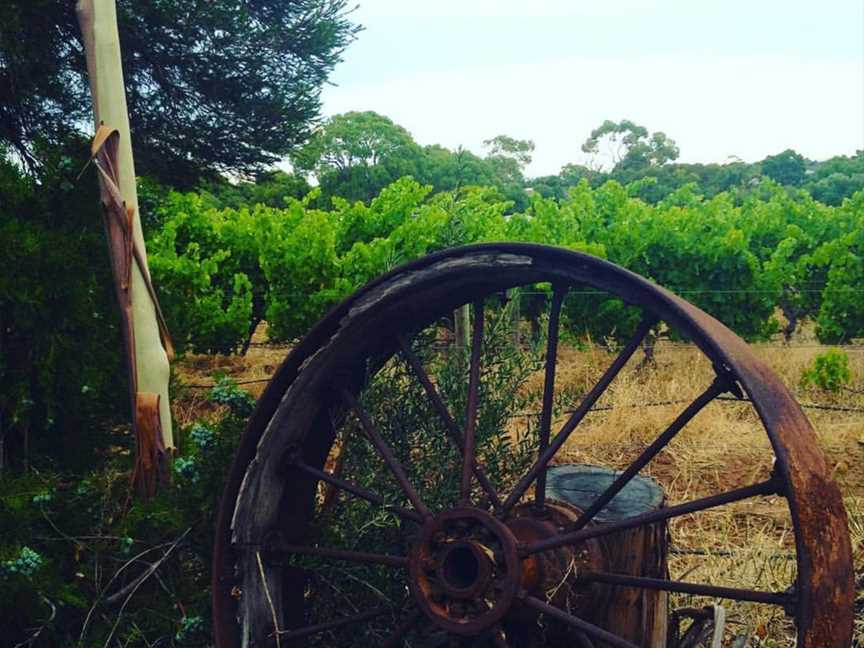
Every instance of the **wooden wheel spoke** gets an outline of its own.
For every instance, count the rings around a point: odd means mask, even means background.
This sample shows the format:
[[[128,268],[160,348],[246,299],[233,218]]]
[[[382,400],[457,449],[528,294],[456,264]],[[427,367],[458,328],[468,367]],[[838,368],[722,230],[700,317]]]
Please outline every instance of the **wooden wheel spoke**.
[[[461,430],[449,412],[447,407],[423,366],[419,358],[411,348],[409,342],[404,336],[399,336],[399,343],[402,354],[414,374],[423,387],[426,394],[434,409],[441,420],[447,433],[460,455],[464,454],[464,441]],[[493,508],[496,512],[501,510],[501,501],[494,486],[488,478],[481,466],[475,462],[474,469],[474,474],[487,496]]]
[[[343,398],[351,407],[361,424],[366,434],[393,474],[403,492],[421,516],[427,517],[431,514],[409,481],[402,467],[392,450],[386,443],[373,424],[368,414],[359,402],[349,390],[343,389],[341,393]]]
[[[585,572],[579,575],[579,580],[587,582],[598,582],[616,585],[720,598],[757,603],[777,605],[787,607],[795,603],[795,597],[789,594],[693,583],[672,580],[599,572]]]
[[[363,612],[331,621],[307,626],[295,629],[282,631],[278,631],[278,635],[283,639],[292,640],[306,637],[323,632],[339,628],[348,625],[365,622],[385,614],[391,610],[389,607],[383,606]]]
[[[646,317],[639,326],[636,332],[588,394],[584,398],[580,404],[552,441],[546,450],[523,477],[505,501],[503,507],[505,511],[517,503],[541,472],[545,472],[550,461],[575,429],[639,347],[642,341],[656,322],[653,317]]]
[[[422,616],[420,610],[415,610],[405,618],[382,645],[382,648],[399,648],[402,644],[405,637],[417,623]]]
[[[717,396],[729,389],[729,379],[725,376],[718,376],[706,390],[696,398],[650,446],[624,471],[614,481],[571,526],[569,530],[576,531],[583,528],[631,481],[634,476],[658,454],[677,434],[694,417],[709,403]]]
[[[409,560],[404,556],[363,552],[341,549],[288,544],[281,544],[273,548],[275,552],[280,553],[317,556],[353,562],[376,564],[393,567],[406,568]]]
[[[419,523],[424,519],[416,512],[400,506],[387,504],[382,496],[357,485],[342,479],[328,472],[313,467],[301,461],[296,461],[291,466],[333,486],[372,503],[383,507],[404,519]]]
[[[560,323],[560,315],[567,288],[558,286],[554,291],[549,316],[545,365],[544,386],[539,432],[538,453],[538,461],[548,447],[550,435],[554,395],[555,375]],[[545,467],[538,475],[535,486],[535,505],[541,509],[545,504],[546,476]]]
[[[526,594],[522,599],[526,605],[552,618],[576,628],[590,637],[606,643],[617,648],[638,648],[636,645],[584,620],[574,616],[535,597]]]
[[[471,494],[471,478],[476,464],[475,455],[475,433],[479,396],[480,374],[484,321],[484,302],[480,300],[474,303],[474,317],[470,358],[469,377],[464,433],[463,463],[461,476],[460,495],[460,504],[465,505],[470,504]]]
[[[545,540],[526,545],[520,554],[526,556],[543,551],[577,543],[658,522],[746,499],[762,495],[776,494],[783,489],[779,478],[773,476],[771,479],[745,487],[680,504],[659,509],[618,521],[602,524],[564,533]]]

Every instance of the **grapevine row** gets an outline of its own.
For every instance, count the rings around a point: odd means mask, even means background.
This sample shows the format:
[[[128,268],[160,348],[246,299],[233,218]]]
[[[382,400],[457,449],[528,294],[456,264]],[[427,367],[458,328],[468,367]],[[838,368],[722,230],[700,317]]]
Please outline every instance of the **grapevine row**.
[[[512,213],[513,205],[493,189],[476,187],[436,194],[407,176],[384,188],[369,204],[334,199],[330,210],[313,208],[316,189],[303,200],[287,198],[283,210],[260,205],[221,209],[199,193],[172,193],[161,203],[148,245],[151,267],[165,312],[179,348],[199,352],[232,352],[244,349],[259,322],[266,319],[271,340],[289,340],[302,336],[326,309],[372,278],[398,264],[447,247],[487,241],[526,241],[566,247],[606,258],[686,296],[747,339],[765,339],[782,332],[788,337],[806,321],[812,321],[821,342],[845,342],[864,334],[864,191],[833,208],[767,181],[739,204],[726,192],[705,200],[688,184],[654,206],[636,197],[633,188],[611,181],[593,189],[583,180],[562,201],[533,196],[525,212]],[[624,336],[636,325],[635,314],[622,302],[588,293],[569,299],[565,310],[570,328],[576,334]],[[530,316],[541,296],[523,295],[523,314]]]

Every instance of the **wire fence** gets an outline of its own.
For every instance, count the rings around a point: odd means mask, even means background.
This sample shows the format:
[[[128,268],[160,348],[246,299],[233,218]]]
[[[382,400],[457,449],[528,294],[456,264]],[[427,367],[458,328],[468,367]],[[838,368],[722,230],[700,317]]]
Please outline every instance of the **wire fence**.
[[[273,377],[266,377],[268,378],[252,379],[237,381],[232,380],[231,384],[239,386],[245,385],[269,383]],[[197,389],[212,389],[220,384],[215,382],[214,383],[198,384],[182,384],[182,388]]]
[[[634,409],[666,406],[691,403],[691,399],[675,399],[673,400],[655,401],[643,403],[620,405],[595,406],[588,410],[588,413],[611,411],[618,409]],[[864,413],[864,408],[843,406],[831,404],[798,402],[799,406],[806,409],[812,409],[850,413]],[[269,383],[271,378],[267,378],[232,381],[237,386]],[[721,397],[713,399],[722,402],[742,404],[753,402],[746,398]],[[198,389],[212,389],[220,383],[207,383],[205,384],[184,384],[183,388]],[[535,418],[541,415],[540,411],[522,412],[513,415],[512,418]],[[574,413],[576,409],[566,409],[561,412],[568,415]],[[860,395],[863,392],[856,390],[848,390]]]
[[[769,349],[789,350],[794,349],[813,349],[838,348],[847,353],[864,353],[864,344],[826,345],[812,343],[802,344],[780,343],[751,343],[749,347],[762,350]],[[623,408],[644,408],[689,403],[685,398],[676,400],[660,401],[614,406],[595,406],[588,412],[600,412]],[[798,402],[802,408],[809,409],[850,413],[864,413],[864,408],[822,403]],[[698,350],[692,343],[664,341],[661,348],[663,353],[672,352],[694,352]],[[291,349],[297,342],[268,342],[253,342],[250,346],[278,349]],[[269,383],[272,377],[232,381],[237,386],[264,384]],[[212,389],[218,385],[214,383],[182,384],[185,389]],[[739,403],[751,403],[749,399],[719,397],[714,400]],[[846,386],[840,388],[845,392],[856,395],[864,395],[864,390]],[[541,412],[527,412],[514,415],[514,418],[539,416]],[[573,410],[565,410],[564,413],[572,413]]]
[[[678,295],[697,294],[779,294],[784,290],[776,289],[680,289],[664,285],[663,288]],[[852,287],[843,287],[829,288],[824,285],[820,287],[794,288],[793,293],[829,294],[864,293],[864,288]],[[606,295],[613,297],[608,292],[592,289],[571,289],[567,291],[567,295]],[[519,290],[514,296],[535,295],[551,296],[551,292]]]
[[[634,409],[667,406],[681,404],[689,404],[692,399],[673,399],[675,400],[655,401],[644,403],[620,405],[596,406],[589,409],[587,413],[610,411],[621,409]],[[802,408],[853,413],[864,413],[864,408],[842,406],[833,404],[813,403],[799,403]],[[750,399],[745,398],[725,397],[720,396],[713,399],[721,402],[741,404],[752,403]],[[525,412],[516,414],[515,417],[539,417],[542,412]],[[574,413],[576,409],[566,409],[561,413],[570,414]]]
[[[720,557],[725,558],[752,558],[756,551],[752,552],[742,552],[736,551],[693,548],[686,548],[671,546],[668,553],[672,555],[685,556]],[[775,552],[763,557],[768,560],[797,560],[796,554],[786,552]]]

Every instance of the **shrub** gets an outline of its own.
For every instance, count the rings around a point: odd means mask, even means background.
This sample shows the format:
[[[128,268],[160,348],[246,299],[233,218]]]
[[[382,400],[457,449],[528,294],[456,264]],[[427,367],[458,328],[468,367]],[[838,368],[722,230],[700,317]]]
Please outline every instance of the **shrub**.
[[[68,150],[46,151],[46,171],[38,184],[9,162],[0,160],[0,292],[0,442],[3,446],[0,469],[17,470],[29,464],[45,467],[62,458],[64,470],[83,470],[98,460],[97,452],[111,443],[112,430],[129,411],[117,309],[95,179],[89,174],[77,182],[76,175],[84,164],[84,143],[71,143]]]
[[[433,511],[453,504],[459,496],[461,459],[425,392],[403,360],[398,355],[387,362],[372,379],[361,398],[379,433],[394,453],[421,498]],[[536,458],[536,431],[515,435],[510,430],[513,416],[523,412],[532,396],[523,388],[528,377],[542,365],[538,353],[526,353],[512,345],[511,314],[502,308],[496,314],[489,309],[481,364],[483,375],[476,432],[477,459],[500,494],[508,492]],[[402,522],[387,509],[352,497],[332,497],[325,488],[323,496],[316,499],[316,516],[309,531],[309,539],[329,547],[399,553],[414,530],[411,524]],[[290,560],[308,570],[313,593],[309,598],[310,618],[325,619],[339,615],[347,602],[361,609],[385,599],[398,603],[405,595],[404,582],[379,566],[323,560],[309,556],[294,556]],[[351,416],[339,422],[334,450],[341,478],[381,495],[388,504],[407,505],[405,497],[372,445],[362,438]],[[415,338],[414,348],[438,388],[451,413],[459,419],[466,406],[468,363],[466,355],[456,350],[444,352],[435,343],[437,330],[434,326]],[[374,621],[361,628],[335,629],[332,645],[381,645],[388,633]],[[478,500],[484,497],[475,481],[474,496]]]
[[[816,357],[811,367],[804,371],[801,381],[802,386],[814,385],[825,391],[836,393],[851,382],[851,374],[848,363],[848,355],[835,347]]]
[[[228,465],[253,398],[224,379],[213,397],[226,406],[219,419],[198,422],[178,432],[180,451],[174,463],[173,483],[151,501],[130,501],[128,497],[131,456],[115,453],[98,471],[76,477],[43,471],[0,479],[0,601],[15,601],[14,605],[0,605],[0,627],[4,628],[3,645],[27,645],[37,648],[131,645],[209,646],[210,608],[210,568],[215,514]],[[158,571],[147,579],[148,566],[158,564]]]

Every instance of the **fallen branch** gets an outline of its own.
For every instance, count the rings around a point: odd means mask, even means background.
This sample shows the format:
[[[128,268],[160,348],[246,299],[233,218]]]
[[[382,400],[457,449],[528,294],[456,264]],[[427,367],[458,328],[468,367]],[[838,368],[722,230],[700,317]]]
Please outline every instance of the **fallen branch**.
[[[109,589],[112,584],[120,575],[123,571],[149,553],[168,546],[172,543],[164,543],[147,549],[134,556],[124,563],[113,575],[106,586],[101,591]],[[90,621],[94,612],[103,598],[101,592],[96,599],[89,610],[85,618],[79,638],[79,644],[83,644],[84,638]]]
[[[34,630],[30,637],[23,641],[16,644],[13,648],[22,648],[26,646],[32,646],[36,641],[48,625],[53,621],[56,616],[56,607],[48,598],[40,595],[40,598],[50,607],[51,611],[48,619],[39,627]]]
[[[126,597],[118,613],[117,618],[104,644],[104,648],[108,648],[112,638],[122,618],[125,609],[129,602],[137,591],[146,580],[157,571],[163,562],[170,556],[173,551],[192,529],[190,526],[175,540],[171,544],[165,552],[162,557],[145,570],[143,574],[133,581],[133,586]],[[117,595],[113,595],[105,600],[109,602]],[[122,592],[128,589],[123,588]]]

